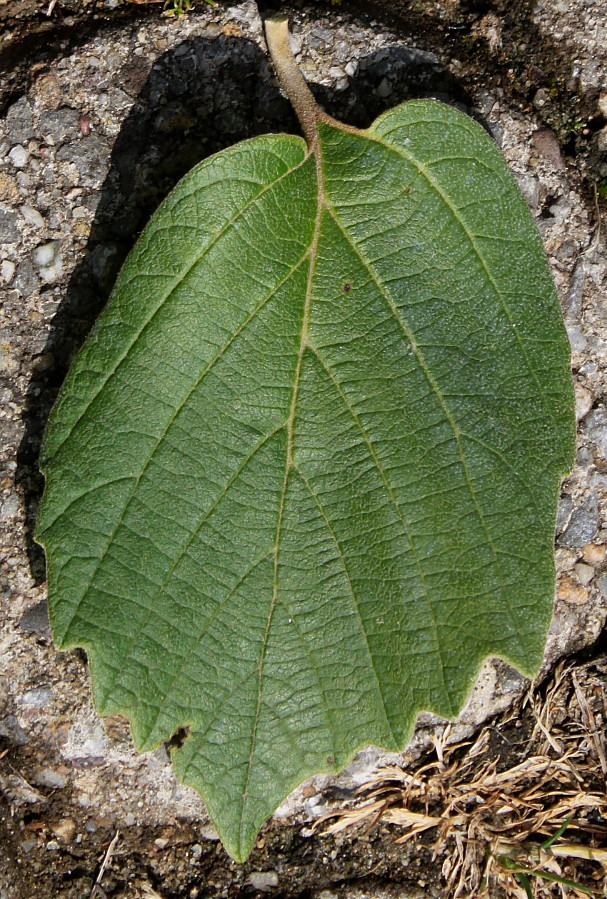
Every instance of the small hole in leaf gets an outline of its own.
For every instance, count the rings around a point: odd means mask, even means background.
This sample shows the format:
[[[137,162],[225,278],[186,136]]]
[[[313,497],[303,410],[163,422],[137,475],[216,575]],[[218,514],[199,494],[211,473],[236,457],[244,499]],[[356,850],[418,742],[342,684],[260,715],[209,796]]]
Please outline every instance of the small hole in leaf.
[[[349,282],[345,282],[343,285],[343,289],[346,293],[350,291],[351,289],[351,285]]]
[[[173,750],[181,748],[184,745],[189,734],[190,728],[189,726],[183,726],[176,730],[168,741],[166,741],[165,746],[167,750]]]

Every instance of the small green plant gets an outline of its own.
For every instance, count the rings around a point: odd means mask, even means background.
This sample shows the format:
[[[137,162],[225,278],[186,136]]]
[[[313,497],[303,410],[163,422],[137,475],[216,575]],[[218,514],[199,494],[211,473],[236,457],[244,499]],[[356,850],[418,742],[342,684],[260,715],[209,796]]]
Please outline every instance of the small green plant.
[[[306,138],[271,134],[244,142],[202,162],[180,183],[154,216],[120,274],[112,298],[72,368],[51,417],[41,457],[47,484],[36,533],[47,552],[50,614],[56,644],[87,649],[97,710],[129,715],[137,747],[150,750],[185,726],[189,736],[172,755],[178,777],[201,792],[226,848],[240,862],[248,856],[261,825],[290,790],[314,772],[337,772],[367,743],[402,750],[420,709],[456,717],[486,656],[499,655],[530,676],[539,669],[554,595],[553,537],[559,483],[573,460],[574,426],[569,346],[539,234],[497,147],[482,128],[454,108],[425,99],[391,109],[364,131],[337,123],[317,106],[292,57],[285,20],[269,20],[266,28],[275,68],[298,114]],[[176,0],[175,15],[189,0]]]
[[[194,7],[192,0],[166,0],[163,11],[163,15],[166,17],[170,17],[181,16],[192,10]],[[212,6],[216,6],[218,4],[213,0],[205,0],[205,2]]]
[[[549,839],[536,846],[529,844],[511,851],[498,855],[497,860],[503,869],[511,873],[518,884],[522,887],[525,892],[527,899],[534,899],[531,882],[533,878],[569,887],[588,896],[594,896],[594,891],[583,885],[547,870],[544,866],[545,862],[553,857],[552,848],[555,842],[565,833],[573,818],[571,814]],[[589,850],[588,858],[592,858],[592,850]]]
[[[583,130],[587,127],[587,120],[578,116],[574,116],[568,123],[566,129],[567,133],[570,134],[572,133],[581,134]]]

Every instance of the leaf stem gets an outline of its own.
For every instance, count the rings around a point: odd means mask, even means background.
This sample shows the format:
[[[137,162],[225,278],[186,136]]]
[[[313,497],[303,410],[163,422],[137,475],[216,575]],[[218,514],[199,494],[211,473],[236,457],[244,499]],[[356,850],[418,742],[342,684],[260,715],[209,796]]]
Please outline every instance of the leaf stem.
[[[265,20],[265,28],[267,44],[278,79],[297,115],[309,148],[313,151],[317,140],[317,121],[324,121],[339,125],[319,107],[314,98],[298,67],[291,49],[289,41],[288,19],[283,16],[275,16]]]

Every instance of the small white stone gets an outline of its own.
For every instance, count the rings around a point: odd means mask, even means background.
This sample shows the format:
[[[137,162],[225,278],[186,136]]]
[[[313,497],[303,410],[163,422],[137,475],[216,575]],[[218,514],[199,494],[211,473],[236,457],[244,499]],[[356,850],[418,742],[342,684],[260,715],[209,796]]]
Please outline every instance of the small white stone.
[[[46,224],[44,219],[40,212],[32,206],[24,205],[19,209],[26,222],[36,228],[43,229]]]
[[[9,260],[3,260],[0,266],[0,272],[2,279],[5,284],[9,284],[14,276],[16,268],[15,264]]]
[[[576,417],[578,421],[582,420],[588,413],[592,407],[593,401],[593,395],[582,385],[576,382],[575,387],[575,403]]]
[[[255,889],[263,891],[272,889],[278,886],[279,880],[278,875],[276,871],[267,871],[263,872],[251,872],[246,881]]]
[[[578,327],[572,326],[567,328],[569,340],[572,351],[577,352],[584,350],[587,345],[587,339]]]
[[[19,511],[20,505],[18,497],[14,494],[10,494],[0,507],[0,518],[4,519],[13,518]]]
[[[63,774],[50,768],[42,768],[35,773],[33,779],[36,784],[54,789],[62,789],[68,784],[68,778]]]
[[[36,248],[33,252],[33,259],[43,283],[54,283],[61,277],[63,269],[59,252],[59,245],[57,241],[51,241]]]
[[[49,686],[42,686],[27,691],[17,700],[22,704],[31,708],[43,708],[53,701],[53,689]]]
[[[583,562],[579,562],[573,567],[578,580],[582,585],[587,586],[594,576],[594,567]]]
[[[289,33],[289,43],[292,52],[295,56],[302,52],[302,39],[301,35]]]
[[[27,150],[22,145],[17,145],[9,152],[8,157],[16,168],[24,168],[27,164],[29,157]]]
[[[33,252],[33,257],[35,264],[39,267],[44,267],[52,264],[56,256],[57,246],[55,242],[51,242],[38,246]]]
[[[39,273],[42,281],[45,283],[50,284],[54,283],[60,279],[63,271],[60,261],[54,265],[40,269]]]
[[[351,60],[346,64],[345,69],[346,74],[350,77],[354,77],[357,73],[359,68],[359,64],[357,60]]]

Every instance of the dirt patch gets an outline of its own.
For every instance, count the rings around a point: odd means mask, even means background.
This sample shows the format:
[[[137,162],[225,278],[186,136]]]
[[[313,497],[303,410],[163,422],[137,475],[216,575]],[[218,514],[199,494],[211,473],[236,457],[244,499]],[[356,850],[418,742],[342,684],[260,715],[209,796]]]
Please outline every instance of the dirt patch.
[[[548,897],[552,878],[558,883],[569,882],[592,890],[601,888],[604,876],[602,849],[607,833],[606,763],[604,730],[606,657],[599,653],[594,659],[561,664],[546,682],[505,715],[480,730],[475,738],[458,745],[449,744],[447,733],[435,740],[435,749],[408,766],[383,767],[355,795],[328,785],[325,792],[330,812],[314,826],[266,824],[253,853],[245,866],[231,862],[208,825],[175,821],[157,827],[118,826],[92,810],[84,821],[73,794],[41,782],[39,763],[28,749],[6,751],[0,763],[5,799],[2,809],[4,855],[0,865],[10,897],[75,899],[87,895],[117,899],[172,899],[266,895],[328,899],[364,896],[384,897],[519,896],[521,874]],[[561,829],[565,835],[547,847]]]

